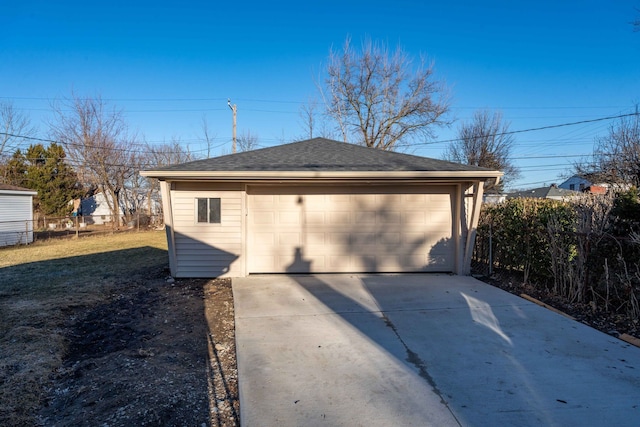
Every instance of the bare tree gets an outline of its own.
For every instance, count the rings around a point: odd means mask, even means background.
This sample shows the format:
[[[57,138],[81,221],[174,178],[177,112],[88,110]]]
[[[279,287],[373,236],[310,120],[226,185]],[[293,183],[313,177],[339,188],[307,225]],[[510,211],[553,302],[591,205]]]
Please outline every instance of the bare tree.
[[[449,110],[449,100],[443,83],[434,79],[433,65],[422,58],[418,66],[413,69],[411,58],[399,47],[392,52],[383,44],[367,41],[363,43],[361,51],[356,51],[348,38],[341,52],[331,51],[328,59],[325,101],[327,105],[327,112],[336,122],[345,142],[351,141],[364,145],[385,150],[392,150],[403,144],[410,144],[410,137],[421,136],[427,138],[435,137],[433,127],[450,124],[445,118]]]
[[[317,124],[317,114],[318,104],[315,99],[310,99],[308,103],[304,104],[300,107],[299,114],[303,128],[305,129],[305,133],[302,139],[312,139],[314,136],[314,130],[316,130]]]
[[[140,169],[148,169],[168,166],[182,163],[190,161],[194,159],[190,152],[184,148],[178,139],[174,139],[169,143],[154,145],[147,144],[146,152],[140,165]],[[148,215],[151,217],[154,213],[153,206],[155,201],[159,201],[159,181],[155,178],[142,178],[146,184],[140,184],[140,188],[146,188],[146,195]],[[159,207],[162,205],[157,203]]]
[[[51,130],[56,139],[61,142],[77,170],[81,181],[86,185],[102,192],[114,220],[118,223],[122,213],[130,214],[121,210],[121,193],[127,181],[134,173],[134,161],[133,138],[129,135],[122,111],[111,107],[99,97],[91,98],[81,98],[72,93],[72,97],[54,105],[54,121],[51,125]]]
[[[259,139],[257,135],[251,133],[251,131],[244,131],[240,136],[237,141],[238,147],[238,152],[249,151],[253,150],[258,148],[258,143]]]
[[[11,102],[2,102],[0,105],[0,161],[5,157],[10,156],[9,152],[13,152],[19,148],[25,137],[32,137],[35,133],[35,129],[30,122],[29,117],[17,110]]]
[[[624,117],[611,125],[607,135],[596,139],[593,157],[592,161],[576,165],[576,170],[578,174],[589,176],[593,179],[613,184],[629,184],[640,187],[640,114],[637,113],[631,117]]]
[[[201,128],[203,135],[205,141],[207,145],[207,152],[206,157],[209,158],[211,157],[211,150],[213,141],[217,135],[211,133],[209,126],[208,121],[204,113],[201,120]]]
[[[188,162],[194,160],[194,156],[183,146],[179,139],[172,139],[170,143],[165,143],[157,145],[147,145],[148,159],[150,163],[147,164],[148,167],[163,167]]]
[[[485,110],[475,112],[473,119],[466,123],[462,123],[458,130],[458,139],[449,145],[445,153],[445,158],[451,161],[503,171],[504,175],[503,181],[497,187],[494,182],[487,182],[486,191],[502,191],[504,184],[515,179],[519,176],[519,170],[509,159],[515,140],[513,135],[509,133],[509,123],[504,121],[500,112],[491,113]]]
[[[305,132],[297,138],[297,140],[306,139],[310,139],[317,137],[332,139],[336,138],[335,133],[327,125],[327,121],[323,119],[324,117],[317,100],[313,99],[309,99],[307,103],[302,105],[299,110],[300,122]]]

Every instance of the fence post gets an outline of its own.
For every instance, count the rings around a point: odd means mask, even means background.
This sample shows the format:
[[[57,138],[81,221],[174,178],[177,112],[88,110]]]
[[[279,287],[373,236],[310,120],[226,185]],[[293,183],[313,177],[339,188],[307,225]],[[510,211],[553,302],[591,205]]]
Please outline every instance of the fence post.
[[[136,212],[137,216],[137,232],[140,232],[140,214],[139,210]]]
[[[28,245],[29,227],[29,220],[25,221],[25,245]]]
[[[489,276],[492,276],[493,269],[492,248],[492,223],[490,220],[489,225],[489,234],[488,238],[489,242],[489,255],[488,253],[489,268],[488,270]]]
[[[76,238],[79,238],[79,222],[77,214],[75,217],[75,224],[76,234]]]

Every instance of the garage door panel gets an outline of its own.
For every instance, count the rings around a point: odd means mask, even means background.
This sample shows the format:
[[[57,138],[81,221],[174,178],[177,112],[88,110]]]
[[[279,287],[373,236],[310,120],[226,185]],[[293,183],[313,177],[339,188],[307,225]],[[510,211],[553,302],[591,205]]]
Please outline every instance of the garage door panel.
[[[252,256],[252,267],[253,271],[260,271],[269,272],[273,270],[273,267],[276,263],[276,257],[273,255],[263,255],[254,253]]]
[[[382,188],[376,187],[333,188],[323,187],[272,189],[283,192],[276,195],[254,194],[249,188],[249,266],[249,272],[391,272],[414,271],[453,271],[454,247],[441,242],[450,242],[452,234],[452,186],[444,188],[416,187],[410,190],[425,192],[419,194],[403,193],[394,195],[395,187]],[[262,188],[259,192],[266,192],[268,188]]]
[[[308,272],[309,270],[308,266],[309,264],[300,258],[296,258],[295,253],[289,254],[278,254],[274,256],[274,264],[283,266],[284,270],[281,272],[286,272],[299,273]]]
[[[354,250],[360,251],[365,253],[375,247],[376,241],[376,235],[373,233],[349,233],[349,243]]]
[[[326,214],[327,213],[323,212],[310,211],[306,213],[306,223],[310,226],[325,225],[326,223]]]
[[[330,231],[326,233],[329,238],[329,245],[337,250],[344,247],[349,244],[350,240],[350,236],[348,231],[342,232],[332,232]],[[335,253],[346,252],[343,250],[339,252],[333,252]]]
[[[426,215],[427,220],[431,227],[432,228],[447,226],[451,225],[451,220],[450,215],[452,214],[442,211],[435,211],[431,212],[428,212]]]
[[[383,247],[390,249],[394,247],[398,248],[401,243],[401,232],[393,232],[391,233],[382,233],[378,235],[377,244]]]
[[[426,206],[427,196],[423,194],[404,194],[403,193],[402,198],[403,203],[410,203],[416,206]]]
[[[313,260],[310,264],[307,272],[312,272],[317,271],[324,272],[329,270],[325,261],[325,255],[317,255],[312,258]]]
[[[252,216],[252,220],[253,224],[262,225],[271,225],[275,224],[275,213],[272,211],[254,211]]]
[[[402,223],[402,213],[399,211],[388,211],[380,211],[377,213],[376,222],[381,225],[398,225]]]
[[[272,232],[253,232],[253,241],[254,245],[253,246],[254,250],[260,250],[260,248],[272,248],[276,246],[276,235]]]
[[[404,247],[419,246],[423,245],[427,240],[427,233],[423,231],[419,232],[413,232],[403,231],[400,233],[401,237],[401,242]]]
[[[327,201],[331,204],[335,206],[347,203],[347,204],[350,203],[351,194],[329,194],[331,195],[327,195]]]
[[[431,265],[435,267],[439,267],[444,270],[444,269],[448,269],[452,268],[452,264],[450,259],[445,255],[439,256],[435,254],[432,254],[427,257],[427,261],[428,265]]]
[[[271,209],[273,205],[274,201],[274,196],[272,195],[252,195],[252,206],[254,209],[258,209],[265,208]]]
[[[278,202],[281,206],[290,208],[300,204],[303,199],[303,196],[292,194],[281,194],[276,196],[276,198]]]
[[[352,256],[348,256],[328,255],[327,258],[327,265],[328,271],[333,272],[352,272],[357,271],[355,268]]]
[[[401,194],[382,194],[378,196],[378,199],[382,206],[386,206],[388,207],[400,204],[403,202],[403,195]]]
[[[402,247],[406,249],[420,247],[423,252],[431,252],[434,246],[440,242],[441,240],[447,238],[440,234],[428,233],[417,233],[402,233]]]
[[[327,233],[323,232],[309,232],[306,236],[307,239],[306,242],[309,246],[325,246],[327,243]]]
[[[378,215],[377,211],[372,210],[370,211],[358,211],[354,213],[355,224],[357,224],[360,226],[368,224],[374,224],[377,222],[376,219]]]
[[[427,224],[427,213],[423,210],[409,210],[402,212],[402,219],[401,221],[404,226],[409,225],[423,225]]]
[[[351,211],[331,211],[327,213],[329,218],[328,225],[351,225]]]
[[[378,205],[378,195],[372,194],[354,194],[350,196],[350,201],[359,207],[372,207]]]
[[[293,247],[301,247],[302,243],[301,234],[300,232],[280,232],[276,234],[277,238],[277,245],[282,248]]]
[[[300,213],[296,211],[290,211],[282,210],[277,212],[278,224],[288,226],[286,225],[291,225],[296,226],[300,224]]]

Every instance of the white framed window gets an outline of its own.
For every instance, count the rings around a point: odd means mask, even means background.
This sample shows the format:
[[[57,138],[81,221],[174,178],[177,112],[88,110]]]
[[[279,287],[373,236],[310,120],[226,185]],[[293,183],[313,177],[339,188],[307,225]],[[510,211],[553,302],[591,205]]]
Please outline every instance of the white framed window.
[[[200,223],[221,224],[221,198],[196,198],[196,222]]]

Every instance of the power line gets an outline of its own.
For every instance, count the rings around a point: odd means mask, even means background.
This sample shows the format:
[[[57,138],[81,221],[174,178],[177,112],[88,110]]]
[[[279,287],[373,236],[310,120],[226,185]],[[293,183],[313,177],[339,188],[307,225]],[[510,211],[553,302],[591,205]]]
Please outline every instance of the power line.
[[[591,156],[591,154],[572,154],[570,155],[554,155],[534,156],[514,157],[510,157],[507,159],[512,160],[518,160],[539,159],[565,158],[586,157]]]
[[[74,142],[68,142],[64,143],[60,141],[50,139],[13,134],[12,133],[0,132],[1,135],[8,137],[40,142],[53,143],[64,146],[69,145],[79,147],[84,147],[102,149],[112,151],[117,151],[137,153],[143,153],[148,152],[145,150],[133,150],[128,148],[112,147],[102,147],[94,145],[85,144]],[[138,145],[136,146],[146,147],[146,143],[139,143],[131,142],[127,145],[133,146]],[[168,151],[169,154],[178,153],[178,151]],[[193,150],[195,152],[205,151],[205,149]],[[217,146],[218,147],[223,145],[227,142],[224,142]]]
[[[635,113],[622,114],[618,115],[578,121],[538,127],[511,131],[501,132],[492,134],[482,135],[486,137],[491,137],[508,135],[538,131],[584,124],[617,119],[634,116],[639,116],[640,112],[633,112]],[[441,143],[461,141],[463,138],[455,138],[453,139],[412,144],[413,145],[431,145]]]
[[[163,98],[111,98],[101,98],[102,100],[112,102],[223,102],[228,98],[224,97],[197,97],[191,98],[187,97]],[[629,106],[617,106],[613,105],[607,106],[590,106],[578,105],[574,106],[568,105],[562,105],[558,106],[538,106],[534,107],[528,106],[499,106],[489,109],[502,110],[574,110],[613,109],[626,108]],[[297,104],[303,104],[309,101],[254,98],[237,98],[236,101],[264,103]],[[37,97],[15,96],[0,96],[0,99],[50,101],[65,99],[65,97]],[[487,109],[487,106],[457,106],[452,109],[459,110],[470,110]],[[78,97],[79,100],[89,100],[94,99],[93,97]]]
[[[503,132],[487,135],[489,137],[526,133],[558,128],[598,122],[619,119],[628,117],[639,116],[640,112],[631,113],[597,118],[551,125]],[[0,132],[3,136],[41,142],[54,143],[62,145],[66,145],[83,146],[83,144],[71,142],[65,143],[51,139],[34,137],[30,136],[14,134],[5,132]],[[460,138],[446,140],[417,143],[411,145],[433,145],[441,143],[460,141]],[[143,152],[141,151],[131,150],[128,148],[111,148],[120,151]],[[144,143],[132,143],[128,145],[135,145],[144,146]],[[573,155],[557,156],[560,157],[574,157]],[[535,157],[526,157],[530,159]],[[546,156],[538,158],[546,158]]]
[[[222,102],[228,98],[100,98],[104,101],[113,102]],[[238,101],[248,102],[265,103],[288,104],[302,104],[306,101],[286,100],[274,100],[250,98],[237,98]],[[52,101],[62,99],[58,97],[18,97],[0,96],[0,99],[19,100]],[[73,99],[84,100],[92,100],[92,97],[81,97]]]

